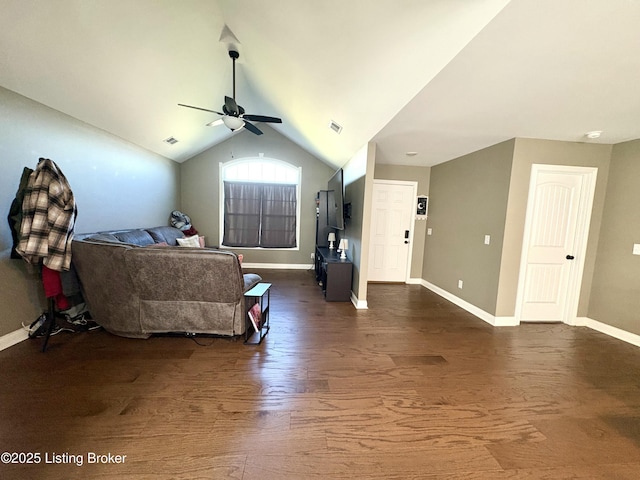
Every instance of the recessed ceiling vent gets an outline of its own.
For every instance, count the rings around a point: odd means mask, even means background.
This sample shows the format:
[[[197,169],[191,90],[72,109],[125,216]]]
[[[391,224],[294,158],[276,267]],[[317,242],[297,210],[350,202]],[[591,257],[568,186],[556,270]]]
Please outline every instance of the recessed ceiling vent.
[[[172,145],[173,145],[179,142],[178,141],[175,137],[170,137],[166,139],[165,138],[164,142],[169,144]]]
[[[341,133],[343,127],[333,120],[331,120],[329,126],[333,131],[339,134]]]

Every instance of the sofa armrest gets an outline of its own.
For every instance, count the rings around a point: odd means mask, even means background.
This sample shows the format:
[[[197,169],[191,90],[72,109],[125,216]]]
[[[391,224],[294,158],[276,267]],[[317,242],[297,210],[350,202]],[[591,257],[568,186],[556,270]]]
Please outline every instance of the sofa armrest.
[[[252,288],[257,284],[262,281],[262,279],[259,275],[251,273],[248,273],[243,275],[244,283],[244,287],[243,291],[245,292],[251,289]]]

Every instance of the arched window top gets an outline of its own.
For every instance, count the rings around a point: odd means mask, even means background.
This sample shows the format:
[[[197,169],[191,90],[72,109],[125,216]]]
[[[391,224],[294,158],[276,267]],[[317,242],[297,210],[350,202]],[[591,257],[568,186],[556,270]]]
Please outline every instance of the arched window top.
[[[242,181],[247,182],[270,183],[299,184],[300,180],[300,168],[290,164],[284,161],[271,158],[259,157],[249,157],[235,160],[221,164],[222,174],[222,179],[228,181]]]

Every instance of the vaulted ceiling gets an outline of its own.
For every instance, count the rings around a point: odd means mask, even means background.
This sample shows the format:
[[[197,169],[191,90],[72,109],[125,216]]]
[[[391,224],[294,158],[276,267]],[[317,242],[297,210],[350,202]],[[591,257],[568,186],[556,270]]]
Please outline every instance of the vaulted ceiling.
[[[0,0],[0,85],[180,163],[233,135],[225,126],[207,127],[219,115],[177,106],[179,102],[221,111],[224,96],[232,94],[232,64],[227,52],[231,44],[241,52],[236,71],[236,100],[247,112],[282,117],[283,123],[273,128],[329,164],[340,167],[369,140],[378,143],[378,162],[430,166],[513,137],[615,143],[640,137],[640,90],[637,86],[640,70],[640,2],[627,0],[342,0],[75,0]],[[585,132],[603,130],[600,139],[586,139]],[[328,127],[332,120],[344,127],[339,135]],[[180,141],[173,146],[162,141],[171,135]]]

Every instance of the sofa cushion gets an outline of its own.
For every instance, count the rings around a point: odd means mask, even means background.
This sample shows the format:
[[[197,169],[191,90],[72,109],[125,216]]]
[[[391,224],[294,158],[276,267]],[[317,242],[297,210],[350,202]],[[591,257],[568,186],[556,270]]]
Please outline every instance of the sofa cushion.
[[[85,238],[84,239],[84,240],[101,242],[118,243],[122,243],[121,241],[112,234],[108,233],[97,233]]]
[[[166,242],[169,246],[177,246],[177,238],[183,238],[184,236],[183,232],[176,228],[169,226],[161,226],[159,227],[149,228],[144,230],[149,233],[156,243]]]
[[[142,246],[149,245],[155,243],[151,235],[144,230],[131,230],[129,231],[117,232],[113,235],[122,242]]]

